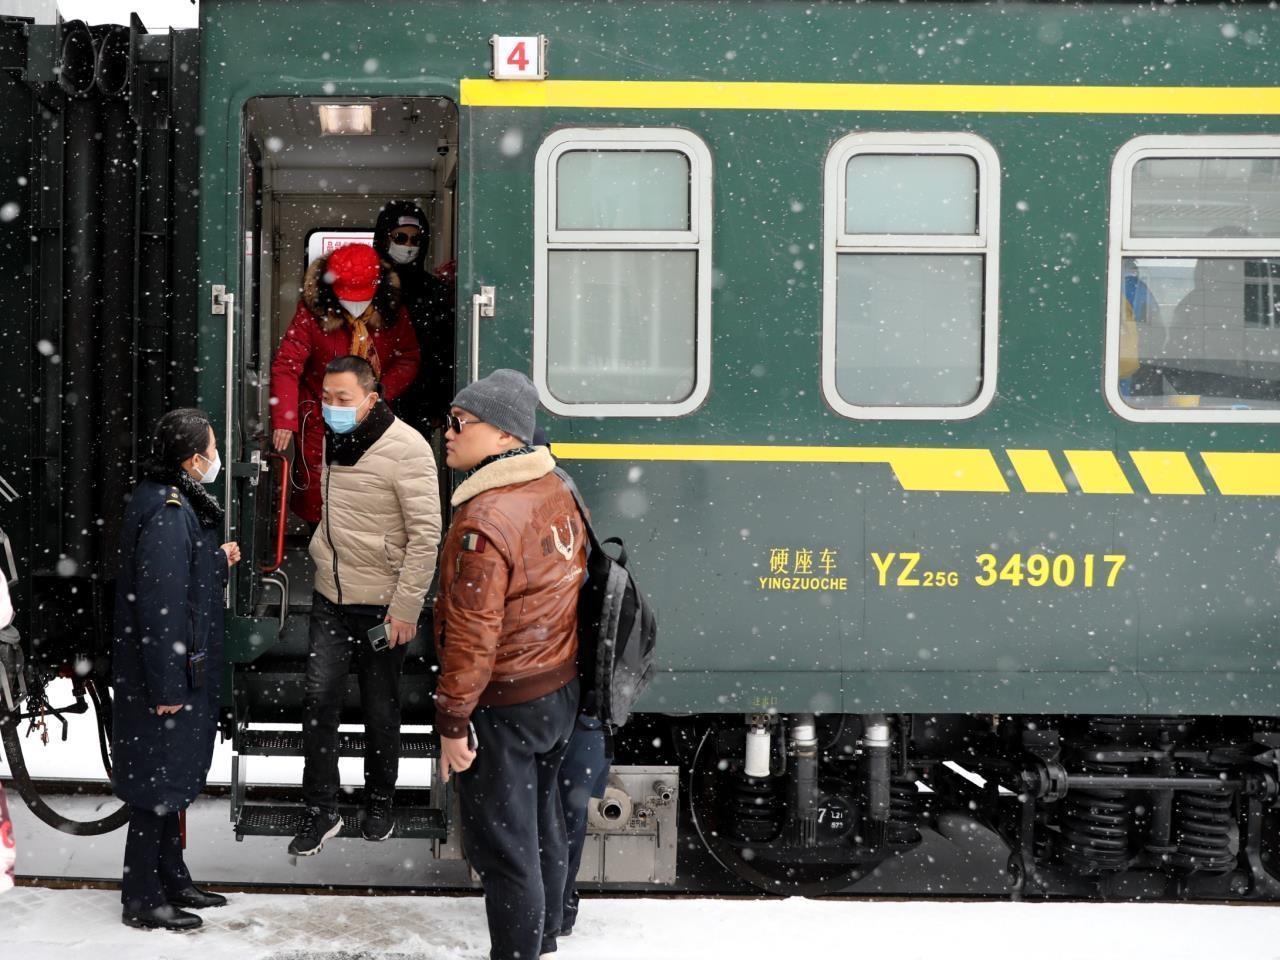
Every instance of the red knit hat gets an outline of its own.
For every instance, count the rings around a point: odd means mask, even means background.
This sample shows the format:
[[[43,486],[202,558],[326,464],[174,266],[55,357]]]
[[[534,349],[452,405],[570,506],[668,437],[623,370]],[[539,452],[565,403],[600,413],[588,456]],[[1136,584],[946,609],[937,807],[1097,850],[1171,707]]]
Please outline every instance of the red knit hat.
[[[337,248],[329,257],[325,278],[331,285],[335,295],[341,300],[363,301],[373,299],[381,273],[381,260],[373,247],[367,244],[350,244]]]

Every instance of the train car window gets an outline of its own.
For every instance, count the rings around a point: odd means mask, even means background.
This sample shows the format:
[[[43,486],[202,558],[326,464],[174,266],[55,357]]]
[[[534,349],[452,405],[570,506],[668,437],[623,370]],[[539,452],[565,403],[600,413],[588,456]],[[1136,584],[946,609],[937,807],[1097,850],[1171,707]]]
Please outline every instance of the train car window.
[[[344,228],[321,228],[309,231],[306,237],[306,266],[318,258],[329,254],[341,246],[356,243],[373,244],[375,233],[369,230]]]
[[[1200,238],[1235,230],[1241,236],[1280,237],[1280,158],[1268,156],[1226,157],[1153,157],[1137,160],[1133,167],[1131,204],[1131,236],[1149,238],[1163,237]]]
[[[711,159],[703,140],[679,128],[576,128],[556,131],[543,142],[536,157],[534,378],[546,408],[565,416],[668,416],[686,414],[700,405],[709,388],[710,360],[711,204]]]
[[[677,151],[572,150],[561,155],[557,164],[557,183],[574,185],[572,190],[557,190],[556,229],[564,230],[690,230],[690,159]]]
[[[867,153],[851,156],[846,165],[845,232],[851,234],[926,234],[971,235],[977,232],[978,185],[977,166],[970,157],[950,155],[918,156]]]
[[[843,415],[865,419],[960,419],[975,416],[992,401],[996,384],[998,257],[1000,168],[995,150],[979,136],[959,133],[863,133],[842,137],[828,153],[825,175],[823,334],[823,391],[829,405]]]
[[[1280,136],[1145,136],[1129,141],[1113,162],[1105,385],[1108,402],[1121,417],[1138,422],[1280,422]]]

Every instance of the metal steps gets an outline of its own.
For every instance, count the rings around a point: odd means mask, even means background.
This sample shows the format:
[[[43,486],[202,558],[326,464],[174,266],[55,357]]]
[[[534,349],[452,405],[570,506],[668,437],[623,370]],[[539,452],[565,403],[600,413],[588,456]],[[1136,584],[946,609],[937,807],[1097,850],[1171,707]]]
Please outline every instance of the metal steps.
[[[278,658],[278,650],[250,664],[236,664],[232,682],[234,713],[231,797],[231,820],[238,841],[245,836],[294,836],[303,811],[300,786],[250,785],[248,775],[251,757],[304,757],[304,743],[301,722],[305,692],[305,659]],[[392,837],[430,840],[437,855],[448,843],[452,789],[441,781],[437,765],[433,772],[430,789],[400,789],[396,791],[397,825]],[[400,688],[402,726],[430,725],[434,720],[434,678],[426,662],[407,660]],[[401,760],[433,760],[439,757],[439,742],[435,733],[401,732]],[[362,790],[342,794],[339,809],[345,822],[341,837],[359,837],[362,814]],[[339,712],[343,724],[361,724],[363,719],[357,675],[347,675]],[[367,741],[366,732],[361,729],[337,732],[339,757],[364,757]]]
[[[292,837],[297,831],[304,808],[301,804],[245,802],[240,808],[235,823],[236,840],[242,840],[244,836],[267,836]],[[444,810],[429,806],[407,806],[396,810],[396,827],[391,838],[409,839],[446,840],[448,835],[448,825]],[[362,809],[359,804],[339,804],[339,811],[345,823],[338,836],[345,838],[359,838]]]
[[[243,756],[303,757],[303,735],[301,730],[269,730],[243,729],[235,731],[234,746],[236,753]],[[401,759],[433,759],[439,756],[438,738],[434,734],[416,733],[401,733]],[[366,738],[364,731],[343,732],[338,733],[339,755],[344,757],[363,756],[365,751]]]

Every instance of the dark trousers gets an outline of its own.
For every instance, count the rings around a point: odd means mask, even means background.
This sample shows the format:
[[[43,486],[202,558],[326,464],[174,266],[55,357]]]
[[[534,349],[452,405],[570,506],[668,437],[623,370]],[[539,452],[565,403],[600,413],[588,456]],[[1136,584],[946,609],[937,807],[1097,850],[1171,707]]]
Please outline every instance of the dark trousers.
[[[568,861],[560,931],[563,936],[571,931],[576,921],[579,901],[576,879],[581,864],[588,825],[588,807],[592,798],[602,798],[607,783],[610,764],[607,754],[605,733],[599,720],[580,713],[561,766],[559,783],[568,841]]]
[[[365,733],[365,792],[388,797],[394,795],[400,752],[400,681],[407,645],[374,652],[366,632],[384,620],[386,608],[360,605],[338,605],[315,593],[310,618],[309,655],[306,673],[303,724],[304,755],[303,796],[306,805],[336,811],[340,783],[338,761],[338,725],[353,656],[357,667]]]
[[[176,811],[160,814],[143,807],[131,806],[125,852],[121,899],[125,909],[131,912],[156,908],[166,903],[168,894],[176,894],[193,884],[184,862],[181,843],[179,815]]]
[[[567,838],[558,782],[561,761],[571,736],[578,705],[578,684],[575,680],[559,690],[528,703],[478,708],[471,717],[477,740],[476,757],[471,767],[457,778],[465,853],[482,880],[491,944],[490,960],[527,960],[555,950],[560,927],[567,867]]]

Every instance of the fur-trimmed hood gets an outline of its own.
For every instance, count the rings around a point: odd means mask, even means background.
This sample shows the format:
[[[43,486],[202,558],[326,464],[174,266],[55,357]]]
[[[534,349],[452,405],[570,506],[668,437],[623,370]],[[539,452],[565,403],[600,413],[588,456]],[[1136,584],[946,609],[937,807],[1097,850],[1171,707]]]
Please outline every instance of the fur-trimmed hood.
[[[329,257],[325,256],[314,260],[306,269],[302,289],[302,301],[317,319],[322,329],[327,332],[340,328],[347,320],[348,315],[325,278]],[[366,313],[366,324],[371,331],[389,327],[395,323],[401,302],[399,277],[390,263],[383,259],[378,285],[370,308]]]
[[[451,498],[452,506],[458,507],[479,494],[490,490],[538,479],[552,472],[557,464],[546,446],[538,446],[528,453],[499,459],[478,469],[457,487]]]

